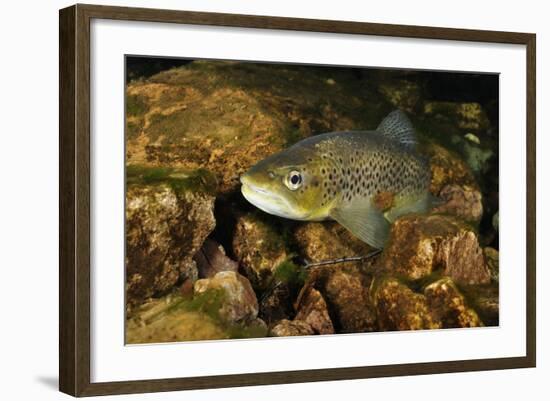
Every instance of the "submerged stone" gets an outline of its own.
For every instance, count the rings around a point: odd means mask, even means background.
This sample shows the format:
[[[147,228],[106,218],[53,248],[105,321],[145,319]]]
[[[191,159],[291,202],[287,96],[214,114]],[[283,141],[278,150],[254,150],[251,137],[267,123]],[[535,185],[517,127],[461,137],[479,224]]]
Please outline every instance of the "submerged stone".
[[[284,319],[289,319],[294,315],[294,311],[292,303],[293,293],[288,283],[279,282],[275,281],[270,288],[267,288],[262,294],[259,301],[259,316],[267,322],[268,326],[274,322]]]
[[[287,319],[283,319],[273,326],[270,330],[269,335],[273,337],[298,336],[312,335],[315,334],[313,328],[307,323],[303,321],[297,320],[292,321]]]
[[[483,323],[474,309],[468,307],[464,298],[453,282],[450,278],[444,278],[430,284],[423,290],[434,321],[440,321],[443,328],[451,328],[478,327],[483,326]]]
[[[459,217],[468,222],[479,224],[483,214],[483,206],[481,193],[477,188],[466,185],[462,186],[456,185],[446,185],[440,190],[439,197],[443,203],[433,209],[433,212],[438,213],[450,214]]]
[[[328,267],[324,267],[319,271],[316,285],[326,301],[333,318],[333,323],[337,331],[342,333],[365,332],[374,331],[376,328],[376,314],[369,295],[369,287],[371,283],[371,277],[364,273],[357,267],[341,264]]]
[[[225,251],[221,245],[215,241],[210,239],[206,239],[201,248],[201,249],[193,256],[198,268],[198,273],[200,278],[208,278],[212,277],[217,273],[221,271],[231,271],[238,272],[238,263],[229,258],[226,254]]]
[[[126,343],[131,344],[202,340],[229,339],[229,335],[219,322],[204,311],[188,308],[184,299],[178,296],[169,295],[162,298],[152,300],[135,309],[129,317],[126,324]]]
[[[313,287],[307,286],[303,290],[298,299],[297,313],[295,317],[295,320],[303,321],[309,324],[316,334],[334,334],[334,328],[329,314],[327,305],[321,293]]]
[[[187,278],[193,281],[197,279],[197,268],[193,257],[205,239],[215,227],[213,211],[214,205],[214,197],[207,193],[179,187],[164,183],[133,183],[128,186],[126,194],[126,290],[128,307],[135,306],[150,297],[166,293],[178,282]]]
[[[409,280],[417,280],[429,275],[436,271],[451,278],[458,283],[467,284],[477,284],[488,283],[491,279],[489,270],[487,266],[475,232],[471,227],[450,216],[436,215],[408,215],[397,220],[392,226],[389,241],[381,257],[381,265],[391,274],[397,274]]]
[[[499,252],[495,249],[491,247],[485,247],[483,250],[484,255],[491,275],[491,279],[495,282],[499,283]]]
[[[441,321],[430,314],[430,308],[425,296],[414,292],[404,284],[394,278],[385,278],[374,284],[373,296],[378,318],[378,328],[383,331],[404,330],[436,329],[441,328]]]
[[[432,177],[430,188],[430,192],[435,195],[439,195],[443,188],[449,185],[453,186],[468,187],[478,189],[477,183],[473,173],[465,161],[457,154],[434,142],[431,142],[423,147],[423,151],[429,159],[430,166]]]
[[[427,102],[424,105],[424,114],[433,118],[440,119],[447,119],[454,123],[460,128],[466,130],[471,130],[480,131],[488,129],[490,125],[490,122],[485,112],[480,104],[474,102],[464,103],[437,101]]]
[[[232,243],[233,252],[237,259],[243,272],[247,277],[255,288],[263,289],[271,282],[273,274],[278,265],[279,265],[289,258],[289,253],[284,239],[280,233],[271,225],[261,218],[256,214],[245,214],[238,217],[235,226]]]
[[[373,249],[367,244],[355,237],[339,224],[335,222],[308,222],[297,227],[294,233],[294,238],[296,243],[299,247],[302,257],[311,262],[315,262],[346,257],[361,256],[368,254]]]
[[[195,294],[205,293],[209,290],[223,290],[224,294],[219,311],[220,318],[228,322],[249,322],[257,318],[258,312],[258,303],[253,289],[248,280],[241,275],[233,271],[223,271],[208,279],[201,279],[195,282],[194,287]]]

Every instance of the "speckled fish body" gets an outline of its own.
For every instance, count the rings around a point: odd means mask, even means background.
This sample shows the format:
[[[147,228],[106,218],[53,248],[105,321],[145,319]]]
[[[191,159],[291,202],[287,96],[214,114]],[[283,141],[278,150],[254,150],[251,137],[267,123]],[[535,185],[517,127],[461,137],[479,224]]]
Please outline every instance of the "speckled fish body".
[[[355,235],[376,248],[382,248],[386,242],[390,223],[401,215],[413,212],[424,212],[429,209],[432,199],[428,190],[431,176],[427,161],[417,153],[413,127],[407,117],[400,110],[389,114],[376,130],[335,132],[318,135],[302,140],[291,147],[259,162],[241,177],[242,192],[246,199],[259,208],[274,215],[299,220],[322,220],[330,218],[336,220]]]

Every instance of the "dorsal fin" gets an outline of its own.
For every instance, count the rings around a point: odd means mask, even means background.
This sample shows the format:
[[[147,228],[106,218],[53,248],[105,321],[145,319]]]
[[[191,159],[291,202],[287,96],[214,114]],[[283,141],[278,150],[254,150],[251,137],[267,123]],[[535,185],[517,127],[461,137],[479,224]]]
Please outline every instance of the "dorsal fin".
[[[413,148],[415,147],[417,142],[415,132],[411,122],[403,112],[399,110],[395,110],[387,115],[378,126],[376,130],[377,131],[389,139],[396,141],[406,147]]]

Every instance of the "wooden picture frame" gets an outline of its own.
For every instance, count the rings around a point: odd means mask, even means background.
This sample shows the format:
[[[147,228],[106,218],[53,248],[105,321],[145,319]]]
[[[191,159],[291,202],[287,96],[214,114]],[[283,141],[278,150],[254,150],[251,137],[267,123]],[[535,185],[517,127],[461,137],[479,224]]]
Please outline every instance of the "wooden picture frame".
[[[59,191],[60,239],[60,282],[59,305],[60,310],[59,343],[60,360],[59,385],[61,391],[74,396],[85,396],[273,384],[351,379],[534,367],[536,362],[535,261],[536,234],[535,141],[535,58],[536,38],[534,34],[351,22],[178,11],[87,5],[77,5],[60,10],[59,18],[60,34],[60,142]],[[527,207],[526,312],[526,356],[518,357],[340,368],[179,378],[92,383],[90,379],[91,345],[90,322],[90,92],[90,22],[93,18],[119,20],[192,24],[201,25],[400,37],[526,45],[527,99],[526,139],[527,143]]]

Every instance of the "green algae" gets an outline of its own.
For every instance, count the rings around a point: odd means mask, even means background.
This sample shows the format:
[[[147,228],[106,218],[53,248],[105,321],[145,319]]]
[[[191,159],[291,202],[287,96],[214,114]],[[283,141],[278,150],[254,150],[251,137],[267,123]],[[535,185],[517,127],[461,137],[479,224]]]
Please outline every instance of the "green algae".
[[[136,184],[145,185],[167,184],[175,191],[179,193],[187,191],[210,194],[215,194],[217,189],[217,180],[214,174],[207,170],[201,168],[194,170],[185,170],[172,167],[152,167],[136,165],[128,165],[126,168],[126,177],[128,185]]]
[[[126,95],[126,116],[136,116],[140,115],[144,113],[148,110],[148,104],[144,97],[137,95]]]
[[[290,284],[300,288],[304,284],[306,279],[308,275],[307,270],[302,266],[297,265],[289,258],[278,265],[274,270],[273,277],[277,280],[281,282]]]

